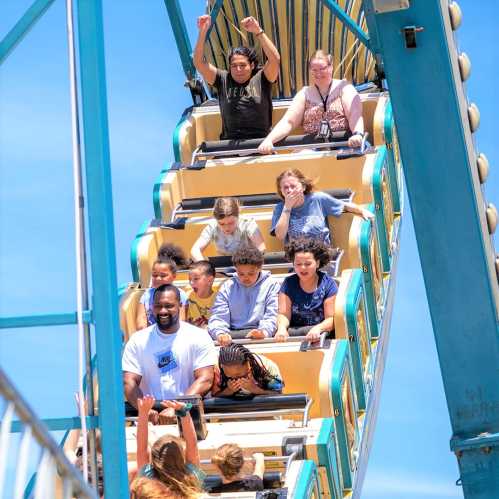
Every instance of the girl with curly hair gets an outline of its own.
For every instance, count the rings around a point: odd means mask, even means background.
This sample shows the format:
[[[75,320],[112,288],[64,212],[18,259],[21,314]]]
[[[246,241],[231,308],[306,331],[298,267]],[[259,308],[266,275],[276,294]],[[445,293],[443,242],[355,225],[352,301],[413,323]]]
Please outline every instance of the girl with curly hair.
[[[322,332],[334,330],[334,314],[335,300],[338,288],[334,280],[326,273],[318,269],[328,264],[330,259],[329,247],[319,240],[302,237],[290,241],[285,247],[286,256],[293,265],[295,273],[285,278],[281,287],[278,298],[277,331],[275,337],[277,341],[285,341],[289,334],[287,328],[312,326],[306,336],[309,341],[317,341]]]

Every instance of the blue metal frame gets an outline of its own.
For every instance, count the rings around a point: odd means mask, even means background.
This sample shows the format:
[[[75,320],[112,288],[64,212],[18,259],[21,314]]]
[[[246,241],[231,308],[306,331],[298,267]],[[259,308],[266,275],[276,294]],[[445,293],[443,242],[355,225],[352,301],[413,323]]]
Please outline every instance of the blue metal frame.
[[[215,4],[212,9],[210,14],[211,20],[211,25],[208,31],[206,36],[206,40],[208,40],[212,30],[215,26],[218,15],[223,3],[223,0],[216,0]]]
[[[387,157],[388,173],[390,185],[390,189],[392,196],[392,200],[394,212],[399,213],[401,212],[401,202],[400,198],[401,194],[401,183],[399,177],[400,169],[396,163],[394,151],[394,122],[391,102],[387,101],[384,113],[384,134],[387,151]]]
[[[450,24],[447,2],[428,0],[424,2],[411,2],[409,9],[375,16],[383,52],[385,72],[389,85],[412,214],[453,433],[453,446],[457,451],[464,496],[468,498],[499,498],[499,457],[497,441],[484,440],[484,432],[496,435],[499,431],[499,385],[496,381],[499,362],[498,308],[496,299],[498,292],[497,278],[494,266],[494,249],[487,228],[483,210],[484,202],[476,169],[475,158],[466,109],[466,97],[457,66],[457,50]],[[425,30],[416,34],[417,48],[407,49],[400,29],[408,25],[421,26]],[[482,441],[490,448],[487,453],[480,448]],[[433,71],[428,85],[428,70],[431,66]],[[432,109],[430,118],[426,109]]]
[[[58,418],[40,419],[45,425],[48,430],[53,431],[57,431],[75,429],[81,429],[81,421],[80,417],[66,417],[64,418]],[[99,426],[99,420],[98,416],[88,416],[84,419],[86,420],[87,429],[98,428]],[[22,421],[12,421],[11,432],[14,433],[23,431],[25,426]]]
[[[387,159],[386,146],[378,146],[377,151],[372,179],[372,190],[374,202],[375,214],[376,216],[375,221],[376,227],[383,265],[383,272],[390,272],[391,258],[391,252],[384,213],[383,186],[383,172],[387,175],[385,166]]]
[[[374,270],[372,266],[370,250],[370,246],[373,235],[373,228],[371,222],[365,221],[361,224],[359,244],[362,266],[362,270],[364,274],[364,281],[366,292],[366,310],[371,338],[377,338],[379,335],[379,320],[375,289],[374,288]],[[383,279],[380,275],[380,294],[383,295]],[[367,207],[370,211],[374,212],[374,205],[372,204]],[[380,251],[379,246],[377,251]]]
[[[351,489],[353,484],[351,460],[344,414],[342,402],[342,383],[346,372],[348,372],[351,384],[355,383],[355,378],[351,362],[349,344],[348,339],[337,340],[335,356],[333,364],[330,382],[331,397],[333,402],[334,412],[335,431],[337,438],[340,461],[341,474],[340,475],[343,492],[345,493],[345,489]],[[355,420],[357,420],[357,402],[355,390],[352,385],[352,395],[355,414]],[[355,443],[358,443],[359,436],[357,424],[355,430]]]
[[[314,485],[318,480],[317,467],[314,461],[310,460],[304,460],[301,464],[300,472],[297,478],[297,482],[292,499],[310,499]]]
[[[196,72],[192,58],[192,47],[189,39],[180,5],[178,0],[164,0],[165,4],[171,24],[184,72],[188,80],[194,79]]]
[[[37,315],[6,317],[0,318],[0,329],[15,328],[21,328],[34,327],[49,326],[72,325],[77,324],[77,315],[75,311],[74,313],[47,314]],[[93,322],[92,311],[86,309],[83,313],[83,322],[88,324]]]
[[[146,234],[151,222],[150,220],[145,220],[141,226],[139,231],[135,237],[131,247],[130,257],[130,261],[132,276],[134,282],[140,282],[140,275],[138,262],[137,255],[137,251],[138,245],[142,237]]]
[[[97,370],[101,393],[106,395],[99,397],[99,415],[102,434],[102,448],[106,496],[124,499],[128,497],[128,481],[124,424],[124,402],[121,369],[121,335],[119,330],[115,251],[107,108],[103,34],[102,4],[99,0],[77,0],[80,72],[84,152],[88,206],[93,298],[97,355]]]
[[[334,422],[333,418],[325,418],[322,422],[318,438],[316,444],[317,448],[318,460],[319,465],[325,469],[327,474],[330,492],[332,499],[343,499],[343,494],[340,485],[340,466],[338,456],[338,451],[336,439],[336,435],[334,429]]]
[[[338,3],[334,2],[331,0],[321,0],[324,5],[332,11],[332,12],[343,25],[364,45],[371,51],[371,46],[370,39],[351,17],[340,7]]]
[[[170,169],[170,165],[161,171],[154,185],[153,190],[153,206],[156,219],[163,220],[162,214],[161,197],[161,190],[164,180]]]
[[[353,381],[357,397],[358,410],[366,410],[368,396],[367,389],[364,377],[364,367],[362,364],[362,357],[360,345],[360,333],[357,320],[357,312],[362,302],[364,305],[364,314],[366,311],[366,300],[364,283],[361,269],[353,269],[346,297],[346,315],[348,338],[350,349],[350,354],[354,375]],[[366,325],[368,337],[367,339],[368,357],[368,362],[371,362],[371,353],[369,327],[367,317],[364,315],[364,319]]]
[[[55,0],[36,0],[26,11],[20,19],[2,40],[0,43],[0,65],[2,64],[14,49],[21,41],[52,4]]]

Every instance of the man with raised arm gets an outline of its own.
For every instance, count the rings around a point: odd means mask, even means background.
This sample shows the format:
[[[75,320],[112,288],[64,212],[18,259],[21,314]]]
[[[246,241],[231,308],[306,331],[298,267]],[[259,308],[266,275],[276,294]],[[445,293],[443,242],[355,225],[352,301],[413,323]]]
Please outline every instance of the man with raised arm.
[[[179,321],[180,299],[179,291],[174,285],[163,285],[154,290],[153,313],[156,319],[156,324],[137,332],[130,338],[125,347],[122,360],[125,396],[127,401],[137,409],[137,399],[150,394],[157,400],[171,400],[183,395],[206,394],[212,386],[214,373],[214,366],[217,360],[216,350],[210,337],[206,331],[184,322]],[[149,416],[152,423],[158,423],[160,414],[156,411],[151,410]],[[169,416],[168,410],[161,411],[161,416]]]
[[[217,90],[222,120],[222,128],[221,139],[239,139],[262,138],[269,133],[272,123],[272,84],[277,80],[280,62],[280,56],[275,46],[261,28],[257,20],[251,16],[242,20],[241,24],[244,29],[255,36],[259,41],[267,60],[262,69],[257,67],[257,58],[254,50],[247,47],[236,47],[231,50],[228,57],[230,71],[221,70],[206,61],[204,54],[204,48],[207,33],[211,25],[211,18],[208,14],[198,17],[199,36],[194,50],[193,59],[195,67],[209,85],[214,86]]]

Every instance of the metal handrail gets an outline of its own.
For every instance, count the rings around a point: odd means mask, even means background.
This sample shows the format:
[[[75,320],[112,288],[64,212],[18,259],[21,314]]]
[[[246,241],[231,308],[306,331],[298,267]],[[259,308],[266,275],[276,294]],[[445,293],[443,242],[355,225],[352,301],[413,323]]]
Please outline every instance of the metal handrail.
[[[217,419],[221,420],[247,418],[266,418],[276,416],[293,414],[298,413],[303,414],[302,421],[302,426],[306,426],[308,422],[310,409],[313,402],[312,398],[308,400],[304,408],[299,408],[277,409],[265,411],[266,410],[258,411],[237,412],[231,413],[227,412],[223,413],[208,413],[203,416],[205,420]]]
[[[246,418],[253,418],[257,419],[298,413],[303,414],[301,423],[303,427],[307,426],[309,419],[310,410],[313,403],[313,399],[309,398],[304,408],[299,408],[275,409],[265,411],[265,410],[256,411],[236,412],[213,413],[203,414],[202,418],[206,421],[213,419],[224,420]],[[137,422],[139,418],[136,416],[129,416],[124,419],[128,422]]]
[[[3,370],[0,367],[0,394],[7,402],[7,407],[2,422],[0,433],[0,440],[2,444],[0,466],[0,483],[3,482],[3,478],[7,461],[4,457],[8,452],[9,436],[12,424],[12,416],[14,412],[27,427],[20,443],[27,452],[20,452],[17,469],[22,471],[26,469],[30,455],[27,451],[31,440],[35,440],[44,450],[37,477],[37,482],[35,489],[39,497],[51,495],[42,493],[46,490],[52,490],[57,474],[62,478],[64,489],[70,491],[69,498],[74,495],[82,498],[97,499],[97,495],[82,478],[80,474],[67,458],[50,434],[45,425],[37,416],[14,386]]]
[[[194,164],[199,158],[210,158],[238,156],[240,155],[247,156],[253,154],[260,154],[258,148],[225,150],[221,151],[205,152],[201,151],[199,146],[193,152],[191,160],[191,164]],[[273,151],[290,150],[318,149],[337,149],[349,146],[348,145],[348,141],[335,141],[333,142],[322,142],[314,143],[278,146],[273,146]]]

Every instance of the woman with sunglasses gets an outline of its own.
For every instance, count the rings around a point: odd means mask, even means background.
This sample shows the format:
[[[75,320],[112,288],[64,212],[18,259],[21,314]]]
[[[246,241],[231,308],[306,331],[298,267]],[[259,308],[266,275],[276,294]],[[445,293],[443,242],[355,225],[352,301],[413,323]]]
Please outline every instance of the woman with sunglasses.
[[[272,154],[274,144],[289,135],[292,130],[302,125],[305,133],[316,136],[320,133],[325,138],[329,132],[346,131],[352,133],[347,142],[350,147],[357,147],[361,145],[364,132],[364,125],[360,97],[354,87],[345,80],[333,79],[332,56],[318,49],[309,60],[309,79],[311,84],[302,88],[295,96],[290,106],[284,116],[267,136],[258,148],[261,154]]]
[[[213,213],[214,219],[208,223],[191,249],[191,257],[194,262],[208,259],[202,253],[208,245],[213,242],[216,246],[218,254],[231,256],[241,245],[251,245],[257,248],[262,254],[265,250],[265,245],[262,234],[253,218],[243,217],[239,217],[239,204],[236,198],[227,197],[225,198],[219,198],[215,201]]]
[[[215,378],[212,392],[212,396],[235,398],[248,398],[255,395],[281,394],[284,384],[278,366],[268,358],[253,353],[241,344],[232,343],[227,346],[221,347],[219,353],[218,367],[215,368]]]

